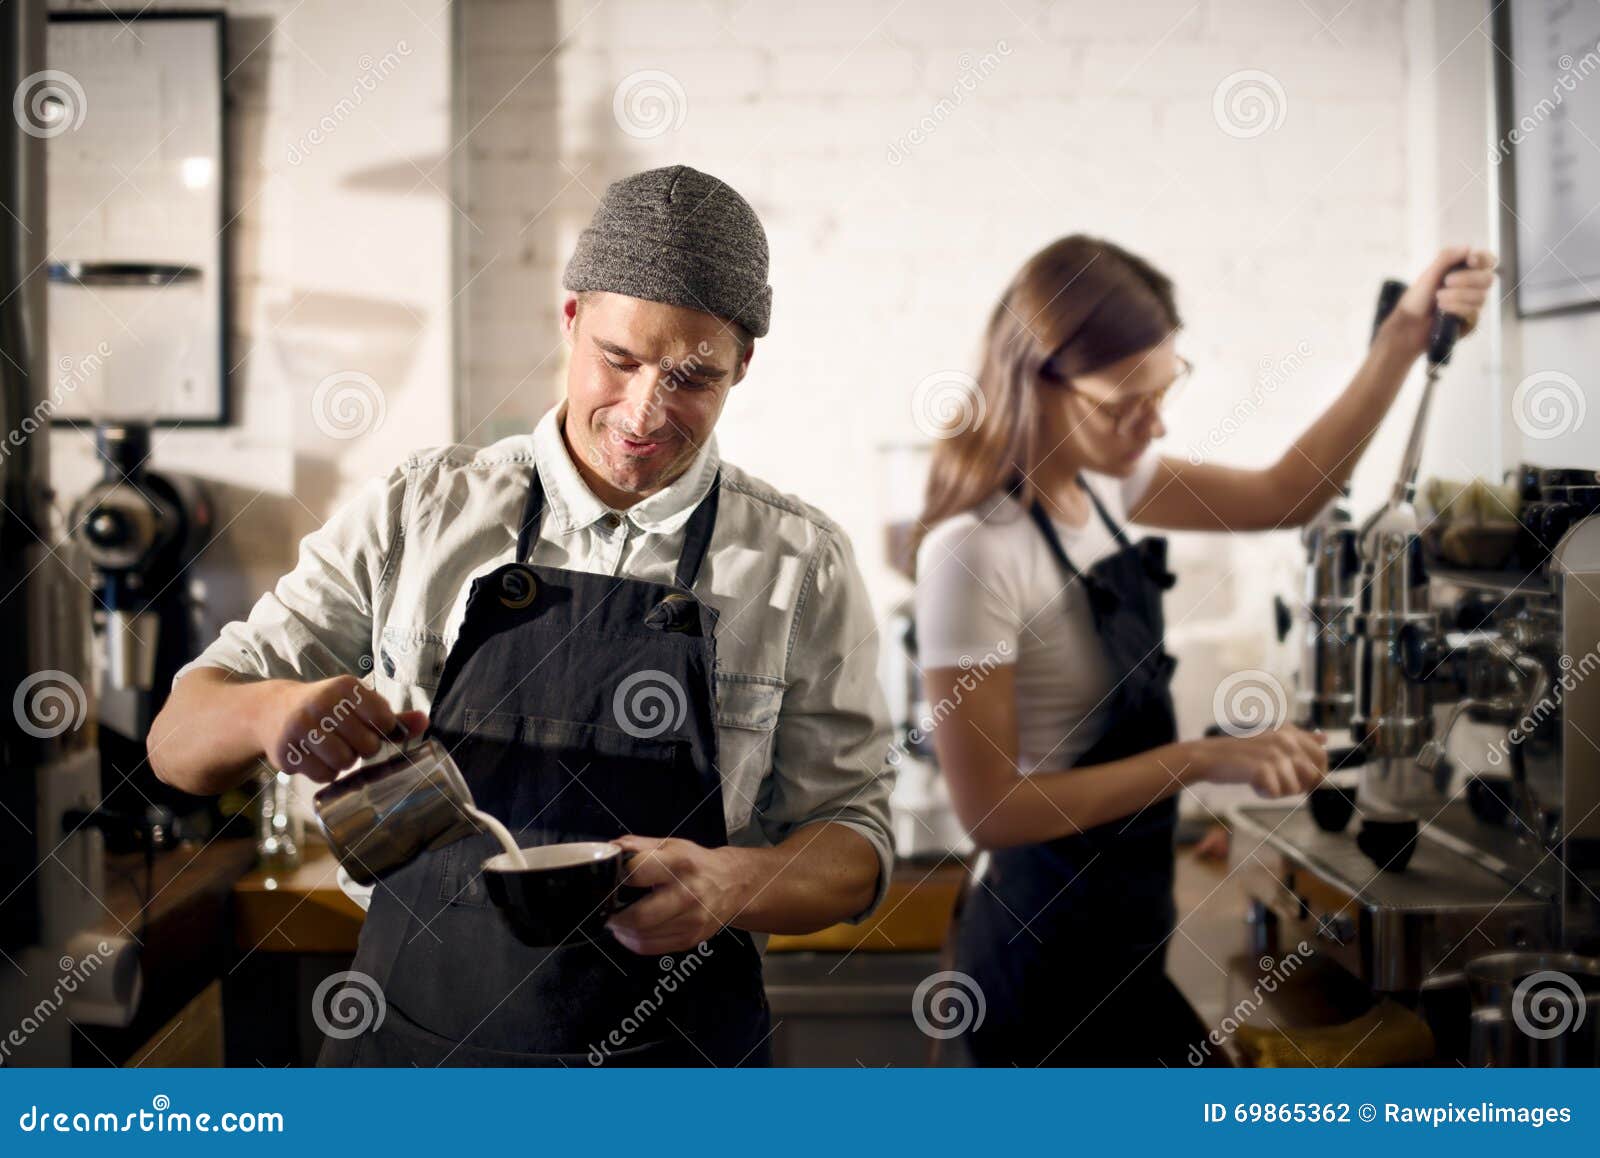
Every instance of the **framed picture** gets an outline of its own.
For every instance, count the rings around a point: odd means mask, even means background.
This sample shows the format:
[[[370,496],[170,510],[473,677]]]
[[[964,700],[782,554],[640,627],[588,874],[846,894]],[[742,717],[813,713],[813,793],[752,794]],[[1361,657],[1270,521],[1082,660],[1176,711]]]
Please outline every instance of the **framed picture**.
[[[225,17],[219,12],[121,14],[101,11],[50,15],[45,72],[30,77],[15,98],[33,133],[45,137],[48,252],[48,345],[56,422],[141,421],[169,425],[217,425],[228,421],[227,158],[224,104]]]
[[[1594,308],[1600,301],[1600,143],[1600,6],[1545,0],[1513,0],[1495,9],[1497,138],[1490,151],[1489,162],[1500,169],[1500,195],[1504,204],[1518,316],[1526,317]]]

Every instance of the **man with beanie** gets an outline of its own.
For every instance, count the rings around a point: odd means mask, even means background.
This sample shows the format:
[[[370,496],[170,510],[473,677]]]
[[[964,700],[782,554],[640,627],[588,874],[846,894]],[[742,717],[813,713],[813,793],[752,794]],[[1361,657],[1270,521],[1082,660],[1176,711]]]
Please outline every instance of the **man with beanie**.
[[[298,566],[180,674],[148,741],[152,766],[166,783],[207,794],[244,782],[261,763],[329,782],[365,758],[407,751],[424,734],[452,755],[479,807],[508,826],[533,867],[509,870],[546,883],[575,866],[625,858],[623,889],[553,936],[514,932],[485,887],[496,840],[474,835],[422,852],[371,889],[354,969],[382,991],[385,1013],[366,1033],[325,1043],[323,1063],[364,1065],[763,1064],[771,1055],[759,953],[764,934],[806,932],[870,914],[885,894],[892,858],[886,716],[877,684],[874,620],[847,540],[826,516],[720,460],[712,430],[769,324],[768,248],[762,224],[746,201],[719,180],[681,165],[628,176],[609,187],[565,270],[562,325],[571,353],[564,400],[527,433],[484,448],[423,450],[368,486],[302,542]]]

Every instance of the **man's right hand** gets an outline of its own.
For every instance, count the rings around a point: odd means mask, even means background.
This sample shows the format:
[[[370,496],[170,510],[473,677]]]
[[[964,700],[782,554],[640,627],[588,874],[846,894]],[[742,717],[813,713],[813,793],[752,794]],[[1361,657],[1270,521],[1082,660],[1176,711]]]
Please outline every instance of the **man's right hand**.
[[[360,759],[375,755],[385,742],[399,743],[422,734],[428,722],[425,711],[395,712],[382,696],[353,676],[343,675],[311,683],[287,680],[271,681],[255,718],[254,736],[270,765],[282,771],[302,774],[316,782],[329,782]]]

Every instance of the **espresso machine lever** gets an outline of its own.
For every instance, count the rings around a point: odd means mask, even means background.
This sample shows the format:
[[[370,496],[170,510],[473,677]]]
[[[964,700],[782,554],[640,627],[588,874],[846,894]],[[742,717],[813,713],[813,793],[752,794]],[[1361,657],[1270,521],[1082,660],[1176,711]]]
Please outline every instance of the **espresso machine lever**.
[[[1443,366],[1447,365],[1460,332],[1462,321],[1457,315],[1436,311],[1431,327],[1427,353],[1427,369],[1423,392],[1410,433],[1400,470],[1391,497],[1391,506],[1401,503],[1410,503],[1414,500],[1416,479],[1434,390]],[[1467,268],[1464,262],[1454,266],[1451,270]]]

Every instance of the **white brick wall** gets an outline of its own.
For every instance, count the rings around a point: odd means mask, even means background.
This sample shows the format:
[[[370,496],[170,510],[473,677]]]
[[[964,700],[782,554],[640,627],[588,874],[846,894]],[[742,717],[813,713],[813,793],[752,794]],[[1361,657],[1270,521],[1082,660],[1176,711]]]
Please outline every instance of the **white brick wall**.
[[[649,165],[686,162],[718,174],[750,197],[768,225],[773,250],[774,328],[727,409],[719,435],[729,457],[826,508],[851,531],[875,592],[887,605],[900,588],[879,557],[885,496],[874,447],[919,438],[908,404],[914,383],[940,368],[970,369],[988,309],[1017,264],[1052,238],[1077,230],[1095,231],[1141,251],[1177,278],[1199,378],[1173,408],[1174,451],[1180,453],[1251,389],[1259,364],[1309,344],[1304,365],[1218,457],[1243,464],[1268,462],[1347,379],[1360,357],[1379,280],[1413,273],[1425,256],[1408,232],[1408,56],[1402,6],[1380,0],[1163,0],[1159,3],[770,2],[507,3],[464,0],[468,105],[488,108],[522,75],[517,66],[550,52],[540,103],[521,104],[532,77],[470,139],[467,196],[478,227],[465,276],[495,262],[469,289],[463,408],[481,439],[524,424],[560,393],[564,363],[553,323],[560,267],[608,180]],[[1292,534],[1244,539],[1179,538],[1173,634],[1181,649],[1185,724],[1199,726],[1219,674],[1266,660],[1270,597],[1299,556]],[[649,140],[627,136],[612,116],[613,91],[631,72],[665,71],[683,88],[682,125]],[[1281,126],[1243,140],[1219,128],[1212,97],[1223,79],[1248,68],[1271,73],[1284,92]],[[955,107],[893,164],[890,150],[946,97]],[[1399,450],[1364,467],[1359,494],[1378,501]],[[958,78],[989,53],[998,63],[969,91],[957,89]]]
[[[879,556],[883,516],[907,497],[889,494],[875,448],[919,438],[908,402],[915,383],[940,369],[971,369],[986,312],[1018,263],[1052,238],[1079,229],[1103,234],[1144,253],[1177,278],[1198,378],[1172,410],[1172,449],[1179,454],[1252,389],[1259,365],[1306,346],[1304,364],[1218,456],[1228,462],[1268,462],[1347,378],[1359,357],[1378,280],[1412,273],[1440,238],[1426,227],[1455,188],[1419,104],[1448,109],[1484,99],[1434,43],[1414,28],[1435,0],[1056,2],[678,0],[461,0],[460,4],[239,0],[228,88],[234,135],[236,428],[162,433],[156,460],[224,483],[223,519],[251,512],[214,550],[233,612],[288,564],[290,544],[356,480],[449,433],[479,443],[525,427],[560,393],[565,361],[556,323],[559,271],[607,181],[646,166],[686,161],[724,177],[753,200],[770,228],[775,324],[720,428],[729,457],[831,511],[854,536],[875,595],[887,605],[901,590]],[[1269,595],[1292,580],[1293,536],[1179,539],[1173,635],[1182,655],[1185,723],[1198,726],[1219,672],[1266,662]],[[360,368],[384,385],[388,413],[380,436],[332,444],[308,423],[310,389],[324,373]],[[288,166],[285,152],[355,79],[362,54],[381,54],[402,38],[411,46],[404,70],[300,166]],[[1252,69],[1281,86],[1281,125],[1246,140],[1222,131],[1214,104],[1220,83]],[[669,130],[651,138],[625,134],[612,109],[618,84],[642,71],[664,73],[683,94]],[[1375,503],[1386,486],[1409,414],[1387,424],[1357,479],[1358,505]],[[56,435],[61,491],[73,495],[94,473],[81,437]],[[1449,229],[1469,228],[1474,188],[1450,209]]]

